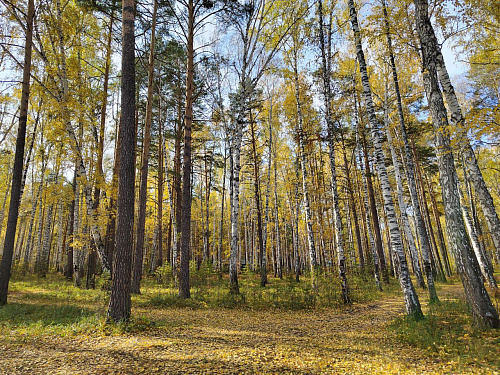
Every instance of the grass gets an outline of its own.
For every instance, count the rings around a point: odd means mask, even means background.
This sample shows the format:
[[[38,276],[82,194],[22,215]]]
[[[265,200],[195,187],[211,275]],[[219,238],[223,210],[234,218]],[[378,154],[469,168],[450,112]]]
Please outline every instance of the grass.
[[[206,373],[227,372],[310,373],[413,373],[423,371],[454,373],[499,368],[500,337],[497,331],[481,330],[475,326],[464,303],[455,296],[443,298],[443,290],[462,291],[456,280],[438,289],[442,302],[428,306],[425,319],[417,323],[400,317],[389,325],[392,320],[403,314],[404,306],[399,285],[393,278],[382,293],[376,289],[370,277],[352,274],[349,280],[353,305],[341,306],[339,287],[336,274],[317,275],[317,289],[312,289],[309,277],[305,275],[298,284],[292,277],[281,280],[270,277],[269,285],[261,289],[259,275],[246,271],[239,276],[241,295],[229,295],[228,280],[207,267],[191,269],[192,299],[179,299],[170,268],[164,267],[155,275],[143,280],[141,294],[132,296],[132,320],[126,324],[105,324],[109,295],[106,278],[98,278],[95,291],[76,288],[59,275],[52,274],[43,279],[32,276],[13,276],[8,304],[0,308],[0,367],[9,373],[43,373],[38,367],[42,361],[48,370],[55,368],[67,373],[89,373],[89,362],[95,361],[96,373],[140,373],[144,368],[150,373]],[[421,292],[421,302],[425,300],[425,292]]]
[[[228,280],[207,266],[198,270],[191,268],[191,299],[182,299],[177,296],[178,291],[169,266],[165,266],[152,277],[146,278],[142,281],[141,294],[132,296],[132,305],[140,309],[159,308],[219,309],[272,310],[295,311],[328,308],[341,308],[339,287],[335,276],[322,274],[317,279],[317,288],[313,291],[308,275],[302,276],[300,283],[290,276],[282,280],[270,277],[268,285],[264,288],[260,287],[259,275],[246,270],[239,277],[240,295],[229,294]],[[7,330],[25,335],[56,334],[62,336],[87,334],[102,335],[116,334],[156,328],[166,322],[153,322],[140,315],[134,314],[130,322],[113,326],[105,324],[106,311],[109,299],[109,291],[105,290],[108,282],[105,278],[97,278],[97,289],[89,290],[74,287],[60,275],[51,274],[42,279],[32,276],[13,275],[10,286],[9,303],[0,309],[0,332]],[[350,280],[351,298],[356,303],[373,301],[399,292],[399,287],[395,282],[387,286],[384,292],[379,291],[364,277],[353,275]]]
[[[177,298],[177,288],[174,282],[170,268],[166,265],[158,273],[155,279],[148,279],[143,285],[145,290],[144,295],[149,296],[153,294],[149,299],[139,298],[139,302],[146,305],[150,303],[155,306],[202,308],[242,308],[260,310],[274,309],[283,310],[307,310],[319,308],[338,308],[342,307],[340,291],[340,285],[335,275],[329,274],[320,274],[317,278],[317,288],[313,290],[309,275],[302,276],[300,282],[296,282],[293,276],[286,277],[282,280],[270,277],[270,283],[264,288],[260,287],[259,275],[247,270],[239,276],[239,283],[240,295],[229,294],[228,277],[223,278],[209,267],[203,267],[199,270],[191,267],[191,299],[185,300]],[[381,292],[377,290],[369,275],[361,276],[355,273],[350,275],[349,283],[351,298],[356,303],[367,302],[379,299],[385,295],[399,293],[399,285],[394,282],[389,285],[384,286],[385,291]],[[160,289],[153,280],[160,281]]]
[[[424,319],[417,322],[406,317],[397,318],[390,326],[401,341],[424,350],[430,355],[455,363],[460,367],[466,367],[472,364],[484,364],[500,369],[500,330],[481,327],[473,319],[470,309],[462,295],[446,296],[446,288],[443,289],[440,302],[429,304]],[[498,311],[498,299],[493,298],[493,303],[495,303]],[[459,280],[455,278],[452,282],[459,284]],[[461,285],[457,285],[460,291]]]

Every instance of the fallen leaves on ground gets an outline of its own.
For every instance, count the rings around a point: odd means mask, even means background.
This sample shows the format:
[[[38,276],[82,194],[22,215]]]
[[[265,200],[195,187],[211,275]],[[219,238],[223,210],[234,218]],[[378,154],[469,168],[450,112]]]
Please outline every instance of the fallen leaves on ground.
[[[472,365],[465,369],[453,362],[400,342],[387,326],[396,317],[405,313],[402,298],[388,297],[375,303],[354,305],[344,309],[322,309],[307,311],[258,311],[239,309],[205,309],[137,307],[132,315],[144,317],[155,322],[164,322],[143,332],[105,335],[101,333],[71,336],[47,334],[36,337],[27,337],[19,330],[2,328],[0,343],[0,370],[6,374],[253,374],[415,374],[458,373],[482,373],[495,374],[496,369]]]

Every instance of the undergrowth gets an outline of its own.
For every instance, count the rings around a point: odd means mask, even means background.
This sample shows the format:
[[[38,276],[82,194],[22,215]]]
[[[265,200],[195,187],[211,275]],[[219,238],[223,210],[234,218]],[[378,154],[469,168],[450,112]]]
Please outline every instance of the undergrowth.
[[[473,319],[466,301],[460,298],[444,299],[440,302],[429,304],[428,311],[423,320],[417,321],[406,317],[396,319],[390,327],[402,341],[425,350],[430,354],[465,367],[471,364],[487,364],[497,366],[500,370],[500,333],[498,329],[487,329],[477,325]]]
[[[137,312],[146,309],[183,308],[196,309],[209,309],[288,310],[306,310],[326,308],[342,308],[339,283],[336,274],[322,273],[316,276],[316,287],[313,288],[309,275],[303,275],[298,283],[293,277],[286,277],[282,280],[270,276],[268,286],[261,288],[259,275],[248,270],[243,271],[239,276],[240,295],[230,294],[227,275],[222,276],[206,264],[199,269],[193,264],[191,268],[191,299],[182,299],[177,296],[178,290],[172,271],[169,266],[163,266],[153,275],[142,280],[141,295],[132,295],[132,306],[137,308],[129,322],[117,324],[106,324],[106,314],[109,298],[109,281],[106,277],[96,278],[97,285],[96,289],[88,290],[76,287],[58,274],[49,274],[45,279],[30,275],[22,276],[15,273],[10,284],[9,303],[0,308],[0,333],[16,334],[21,337],[54,334],[62,336],[91,335],[110,335],[154,329],[170,323],[161,321],[153,322],[143,317]],[[353,303],[366,302],[380,299],[389,294],[400,293],[399,288],[394,281],[381,292],[377,290],[370,275],[357,275],[352,272],[349,283]]]

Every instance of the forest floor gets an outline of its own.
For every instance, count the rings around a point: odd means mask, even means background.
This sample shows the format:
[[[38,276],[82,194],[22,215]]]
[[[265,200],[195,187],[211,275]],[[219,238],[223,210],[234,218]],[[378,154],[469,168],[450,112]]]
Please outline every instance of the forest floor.
[[[424,323],[409,322],[404,316],[403,297],[394,286],[375,300],[359,302],[347,307],[302,309],[233,307],[229,308],[194,305],[170,305],[157,302],[159,289],[147,288],[140,296],[134,297],[133,322],[120,327],[103,324],[108,296],[104,291],[88,291],[74,288],[59,277],[45,282],[19,278],[12,282],[9,304],[0,309],[0,373],[5,374],[251,374],[369,374],[377,373],[398,374],[442,374],[471,373],[500,374],[500,330],[478,330],[468,321],[446,319],[456,306],[463,303],[463,288],[457,281],[439,285],[438,292],[442,302],[439,308],[426,306],[424,291],[419,292],[427,317]]]

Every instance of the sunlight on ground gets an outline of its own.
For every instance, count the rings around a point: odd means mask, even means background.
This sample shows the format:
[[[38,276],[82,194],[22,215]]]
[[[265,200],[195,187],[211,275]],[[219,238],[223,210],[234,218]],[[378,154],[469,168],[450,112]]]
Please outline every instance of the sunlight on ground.
[[[322,309],[291,311],[278,310],[218,309],[168,308],[141,306],[134,308],[133,316],[139,316],[152,323],[144,331],[119,333],[98,329],[94,333],[86,328],[72,335],[65,330],[50,332],[42,328],[38,336],[27,330],[0,325],[0,367],[5,374],[209,374],[215,373],[238,374],[254,373],[263,374],[364,374],[383,373],[388,374],[495,373],[493,368],[475,367],[445,361],[422,350],[400,342],[394,333],[387,329],[389,323],[405,312],[401,297],[388,296],[382,300],[366,304],[356,304],[343,309]],[[94,308],[104,313],[106,299],[100,299],[97,292],[90,292],[95,300]],[[13,303],[29,303],[18,290],[13,296]],[[31,303],[39,301],[38,294],[55,292],[36,288],[30,291],[36,295]],[[458,293],[460,285],[447,286],[443,293]],[[65,293],[63,289],[54,299],[63,304]],[[87,302],[78,305],[90,310],[92,303]]]

